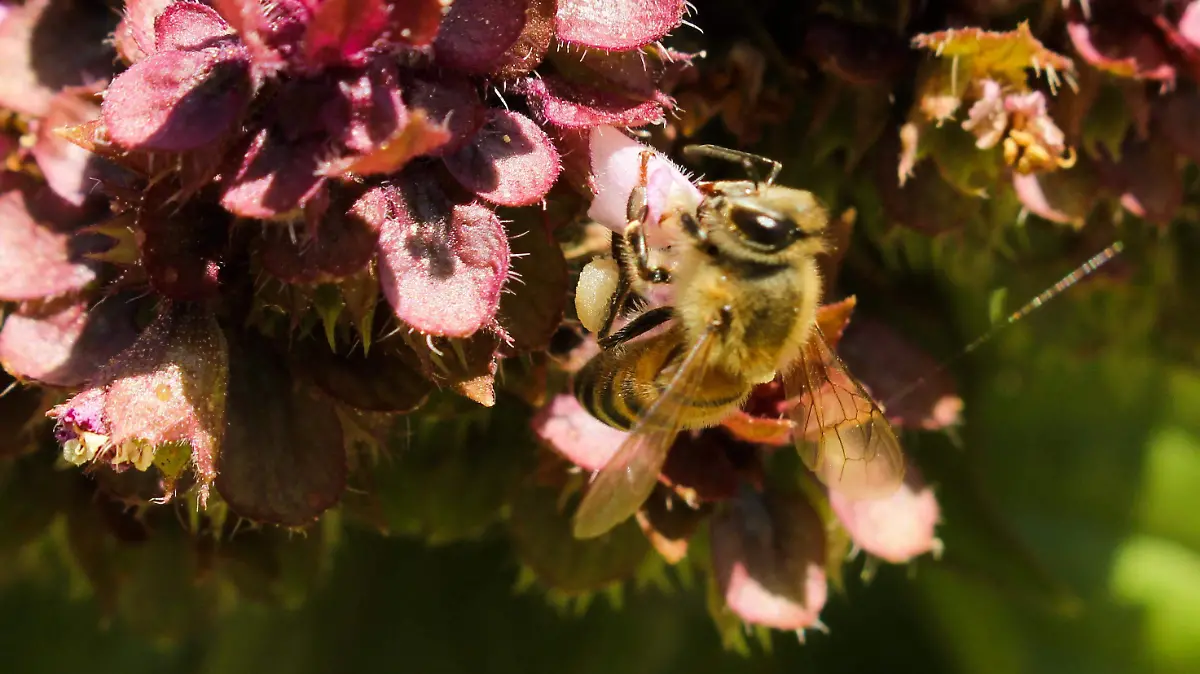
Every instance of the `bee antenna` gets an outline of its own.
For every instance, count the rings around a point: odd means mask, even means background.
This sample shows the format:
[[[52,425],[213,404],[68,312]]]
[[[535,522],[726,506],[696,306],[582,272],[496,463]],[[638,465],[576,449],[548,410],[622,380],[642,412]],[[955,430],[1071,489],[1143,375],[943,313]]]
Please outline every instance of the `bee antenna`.
[[[1123,251],[1124,245],[1122,241],[1118,240],[1087,260],[1050,287],[1007,316],[969,344],[954,356],[942,362],[936,367],[907,386],[884,403],[885,408],[898,402],[926,383],[928,379],[944,371],[957,361],[971,353],[990,340],[1003,330],[1027,316],[1084,278],[1096,271]]]

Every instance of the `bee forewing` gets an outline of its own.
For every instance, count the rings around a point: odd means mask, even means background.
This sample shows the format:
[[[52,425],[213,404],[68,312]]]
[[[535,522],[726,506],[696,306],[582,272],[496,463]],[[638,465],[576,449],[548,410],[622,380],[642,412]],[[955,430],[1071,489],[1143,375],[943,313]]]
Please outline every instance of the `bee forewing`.
[[[713,340],[710,333],[706,333],[689,351],[655,401],[636,424],[611,460],[597,473],[574,516],[573,533],[576,538],[589,538],[601,535],[635,514],[652,492],[671,446],[681,427],[692,396],[704,379]]]
[[[872,499],[888,497],[900,487],[904,476],[905,464],[900,446],[886,419],[881,414],[872,414],[867,418],[822,429],[821,437],[817,444],[816,461],[808,467],[828,486],[852,499]]]
[[[573,533],[576,538],[591,538],[602,535],[633,515],[651,494],[677,431],[667,428],[634,432],[623,443],[613,457],[597,474],[580,504],[574,518]]]
[[[905,463],[900,445],[880,407],[826,344],[818,331],[803,352],[797,371],[784,378],[789,397],[805,394],[804,401],[793,410],[793,420],[796,424],[795,444],[806,465],[826,485],[853,499],[871,499],[889,496],[902,485]]]

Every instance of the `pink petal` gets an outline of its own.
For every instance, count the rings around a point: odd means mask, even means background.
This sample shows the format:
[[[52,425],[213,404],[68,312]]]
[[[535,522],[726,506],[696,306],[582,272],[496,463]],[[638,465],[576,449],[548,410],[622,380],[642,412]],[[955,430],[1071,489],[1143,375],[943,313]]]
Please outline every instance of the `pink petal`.
[[[520,37],[526,22],[526,0],[455,0],[442,23],[433,44],[435,60],[438,65],[467,72],[485,74],[500,64],[501,59]]]
[[[680,25],[686,8],[684,0],[558,0],[557,33],[560,40],[608,50],[620,50],[636,48],[659,40]]]
[[[710,524],[713,571],[728,608],[745,622],[783,630],[801,630],[814,626],[827,599],[827,587],[824,569],[825,557],[824,523],[803,497],[791,495],[764,496],[744,487],[738,498],[714,515]]]
[[[1084,158],[1080,158],[1076,166],[1064,170],[1024,175],[1014,172],[1012,180],[1015,192],[1022,205],[1032,213],[1052,222],[1082,226],[1097,201],[1099,188],[1094,171]]]
[[[93,154],[60,136],[56,130],[62,127],[80,124],[97,117],[100,108],[87,98],[70,92],[62,92],[52,100],[47,115],[38,122],[36,142],[32,149],[32,153],[47,183],[54,192],[71,204],[79,206],[94,192],[102,168],[96,164]]]
[[[508,206],[521,206],[536,203],[547,194],[559,175],[561,168],[557,151],[547,135],[530,119],[521,114],[492,108],[488,110],[487,120],[472,141],[453,154],[444,156],[445,164],[453,176],[465,187],[491,203]]]
[[[270,129],[261,129],[251,142],[241,167],[232,176],[229,184],[221,198],[221,204],[232,213],[243,217],[269,219],[296,211],[316,195],[326,180],[318,174],[318,164],[326,142],[319,135],[292,143]]]
[[[197,50],[218,46],[221,42],[228,41],[234,38],[233,30],[215,10],[208,6],[194,2],[178,2],[166,7],[154,22],[154,32],[156,39],[156,52],[162,52],[176,50]]]
[[[611,427],[595,418],[570,394],[558,394],[548,404],[536,413],[531,422],[534,432],[540,440],[573,463],[588,471],[599,470],[610,460],[624,440],[628,437],[628,433]]]
[[[940,518],[940,509],[932,489],[927,486],[916,469],[910,465],[906,471],[904,483],[895,493],[886,498],[874,500],[852,500],[832,488],[829,493],[830,506],[857,546],[869,553],[891,563],[904,563],[922,554],[937,550],[940,546],[934,530]]]
[[[427,177],[410,171],[401,187],[382,187],[367,193],[375,213],[384,213],[379,248],[379,270],[382,290],[398,318],[424,333],[453,337],[467,337],[493,320],[509,267],[509,248],[506,233],[496,214],[477,202],[455,204]]]
[[[1200,3],[1193,0],[1185,7],[1177,25],[1177,29],[1181,36],[1194,47],[1200,47]]]
[[[228,352],[224,336],[212,315],[188,309],[168,309],[152,322],[133,345],[114,359],[98,377],[105,385],[104,416],[109,423],[112,444],[118,447],[130,440],[144,441],[155,447],[165,442],[186,442],[191,446],[196,469],[202,480],[210,483],[214,476],[211,458],[219,449],[225,421],[225,394],[229,373]]]
[[[71,304],[53,314],[41,315],[12,314],[6,318],[0,333],[0,360],[5,370],[17,377],[48,385],[68,388],[80,386],[93,377],[112,357],[132,344],[137,335],[134,319],[134,305],[125,298],[114,298],[89,308],[84,302]]]
[[[0,107],[35,117],[44,115],[53,96],[66,87],[92,87],[106,80],[113,70],[114,50],[108,40],[115,26],[116,16],[106,4],[55,0],[31,0],[13,7],[0,25]]]
[[[655,100],[634,100],[617,94],[572,83],[549,74],[545,77],[526,80],[519,89],[528,97],[529,105],[534,114],[548,124],[566,128],[584,128],[604,125],[633,127],[659,123],[664,120],[663,105]]]
[[[1136,17],[1108,22],[1068,21],[1067,31],[1075,48],[1083,59],[1099,69],[1121,76],[1170,82],[1175,80],[1176,71],[1169,59],[1169,55],[1158,38],[1158,30]]]
[[[630,139],[617,129],[610,127],[599,127],[592,130],[589,141],[593,188],[595,197],[588,211],[589,217],[617,232],[623,232],[627,222],[627,205],[631,192],[637,184],[643,152],[651,152],[647,175],[647,193],[649,209],[647,235],[650,245],[657,247],[666,246],[680,234],[677,223],[663,217],[682,209],[694,210],[702,200],[700,192],[680,169],[659,153]]]
[[[304,46],[307,62],[315,66],[354,63],[381,36],[388,23],[388,8],[382,0],[326,0],[317,4],[307,25]]]
[[[108,89],[103,106],[103,118],[111,141],[125,148],[176,152],[198,148],[215,141],[232,130],[249,103],[252,92],[248,61],[243,50],[231,48],[213,48],[195,52],[162,52],[139,62],[116,78]]]
[[[80,260],[73,246],[72,235],[37,220],[30,214],[31,198],[16,189],[0,195],[0,299],[8,301],[23,301],[55,297],[80,290],[96,279],[95,265]]]

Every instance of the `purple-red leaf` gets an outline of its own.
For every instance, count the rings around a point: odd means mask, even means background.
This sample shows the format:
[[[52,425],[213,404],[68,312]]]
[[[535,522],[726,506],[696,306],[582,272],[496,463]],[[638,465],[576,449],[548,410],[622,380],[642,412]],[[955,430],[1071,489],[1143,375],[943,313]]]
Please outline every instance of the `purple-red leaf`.
[[[344,79],[339,82],[339,98],[336,102],[338,118],[344,115],[347,122],[333,125],[329,128],[344,128],[343,144],[352,152],[362,154],[372,151],[385,143],[406,125],[408,118],[407,110],[402,99],[397,74],[394,67],[380,60],[371,64],[354,79]]]
[[[213,207],[192,202],[181,211],[175,204],[154,199],[155,193],[151,192],[139,207],[136,220],[139,234],[139,246],[143,264],[151,284],[158,293],[172,299],[183,301],[198,301],[216,297],[219,291],[219,275],[228,238],[228,215]]]
[[[492,407],[495,403],[495,376],[498,370],[497,351],[500,345],[500,337],[492,331],[480,330],[465,339],[444,338],[408,339],[408,348],[400,353],[431,382],[441,387],[448,387],[467,398],[486,407]]]
[[[1177,167],[1177,158],[1173,147],[1161,139],[1141,141],[1130,133],[1122,147],[1120,161],[1101,161],[1098,167],[1107,187],[1120,195],[1120,203],[1124,208],[1138,217],[1155,224],[1164,225],[1170,223],[1182,205],[1184,196],[1183,176]]]
[[[402,187],[378,187],[365,196],[376,204],[374,211],[387,213],[380,229],[379,266],[381,287],[396,316],[410,326],[428,334],[456,337],[469,336],[494,319],[502,287],[509,273],[509,246],[504,229],[495,213],[479,203],[453,203],[435,182],[410,171]]]
[[[825,527],[820,517],[801,495],[759,494],[744,486],[737,498],[711,519],[711,539],[713,570],[727,607],[745,622],[783,630],[802,630],[815,625],[827,598],[827,587],[824,567],[826,560]]]
[[[192,52],[178,51],[158,53],[134,65],[115,79],[108,89],[103,106],[103,117],[110,139],[124,148],[178,152],[198,148],[215,141],[232,130],[241,117],[250,100],[252,92],[249,63],[244,50],[232,46]]]
[[[248,218],[270,219],[296,211],[316,195],[326,179],[318,174],[318,167],[326,140],[319,136],[311,136],[295,141],[290,141],[271,129],[263,128],[251,141],[241,166],[234,174],[221,199],[221,205],[234,214]]]
[[[954,378],[944,372],[929,375],[937,369],[937,361],[886,324],[866,316],[860,316],[847,327],[837,351],[877,401],[887,401],[903,391],[912,382],[927,376],[923,384],[886,408],[884,413],[895,426],[938,430],[958,424],[963,401],[957,394]]]
[[[520,89],[528,98],[531,110],[546,123],[565,128],[582,128],[606,125],[613,126],[639,126],[661,122],[664,118],[662,104],[655,100],[635,100],[616,94],[571,83],[553,76],[526,80]]]
[[[391,8],[391,24],[393,31],[393,38],[415,47],[425,47],[432,43],[436,36],[447,7],[441,0],[405,0],[404,2],[394,3]]]
[[[455,153],[444,156],[446,167],[462,185],[491,203],[507,206],[522,206],[538,202],[549,192],[561,170],[558,152],[549,138],[532,120],[518,113],[491,108],[488,112],[485,123],[471,140]]]
[[[0,332],[0,362],[7,371],[17,377],[48,385],[68,388],[80,386],[92,378],[114,356],[131,345],[138,335],[134,321],[134,304],[123,298],[112,298],[89,308],[84,302],[75,303],[48,315],[16,313],[7,317]]]
[[[433,45],[436,62],[442,66],[467,72],[483,74],[488,73],[500,65],[502,58],[520,37],[526,22],[526,0],[455,0],[442,23]]]
[[[443,152],[452,152],[468,142],[478,128],[484,123],[486,110],[472,81],[464,77],[445,73],[435,77],[429,74],[409,76],[402,83],[402,94],[409,111],[423,111],[429,123],[443,127],[449,132],[450,137],[441,148]]]
[[[314,4],[313,14],[308,23],[304,41],[305,56],[309,64],[316,66],[354,63],[381,35],[388,23],[388,8],[383,0],[326,0]]]
[[[233,512],[248,519],[287,526],[301,526],[309,523],[338,502],[345,487],[347,462],[340,423],[332,404],[296,383],[286,365],[270,344],[248,333],[231,342],[227,423],[224,442],[217,466],[216,488]]]
[[[555,33],[555,20],[556,0],[527,0],[524,26],[518,38],[491,67],[490,73],[497,77],[511,80],[526,74],[535,68],[540,63],[547,52]]]
[[[233,39],[234,35],[232,29],[216,11],[210,7],[196,2],[176,2],[166,7],[154,22],[154,29],[156,52],[163,52],[177,50],[197,50],[218,46],[222,42]]]
[[[95,264],[82,261],[71,234],[50,222],[41,222],[30,211],[36,197],[16,189],[0,194],[0,299],[10,301],[34,300],[62,295],[80,290],[96,278]]]
[[[155,21],[169,5],[174,4],[177,0],[126,0],[122,19],[115,30],[114,41],[119,55],[129,64],[135,63],[156,52]]]
[[[547,347],[552,336],[561,323],[569,292],[569,274],[562,250],[543,222],[544,213],[533,209],[522,209],[513,214],[502,213],[511,222],[510,229],[514,234],[510,242],[512,258],[508,292],[502,295],[498,311],[498,320],[515,349],[526,351],[541,351]]]
[[[374,254],[378,243],[380,218],[377,213],[360,211],[368,202],[348,208],[342,199],[335,199],[333,204],[326,212],[312,237],[294,241],[284,227],[271,228],[266,234],[261,258],[264,268],[274,276],[290,283],[310,283],[347,277],[364,269]]]
[[[396,353],[380,345],[364,355],[358,350],[345,354],[332,353],[326,344],[314,342],[308,344],[301,352],[304,370],[323,391],[346,404],[361,410],[396,413],[408,413],[421,406],[434,388],[433,384],[411,367]]]
[[[416,110],[400,130],[375,148],[361,155],[348,157],[328,163],[321,170],[321,175],[331,177],[391,174],[399,171],[415,158],[432,153],[447,144],[453,138],[446,126],[430,121],[423,110]]]
[[[556,21],[558,38],[563,41],[609,50],[622,50],[636,48],[659,40],[680,25],[686,8],[684,0],[559,0]]]

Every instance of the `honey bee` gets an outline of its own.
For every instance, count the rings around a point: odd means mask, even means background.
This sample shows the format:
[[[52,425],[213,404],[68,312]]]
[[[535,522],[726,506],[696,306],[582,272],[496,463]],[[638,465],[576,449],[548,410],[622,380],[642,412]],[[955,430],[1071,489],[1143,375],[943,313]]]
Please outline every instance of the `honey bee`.
[[[620,264],[601,261],[582,276],[589,287],[575,298],[584,327],[597,331],[602,350],[575,375],[574,391],[581,404],[600,421],[631,433],[608,463],[595,475],[573,519],[575,537],[597,537],[634,514],[653,490],[674,439],[681,431],[715,426],[744,403],[753,388],[782,374],[789,399],[807,393],[807,401],[792,412],[797,447],[809,468],[826,483],[858,498],[884,497],[898,489],[904,475],[904,461],[898,441],[879,407],[827,345],[815,321],[822,285],[815,257],[826,250],[827,213],[810,192],[773,184],[782,164],[759,156],[711,146],[685,147],[685,157],[707,156],[741,163],[752,180],[700,182],[700,205],[663,215],[675,219],[682,234],[672,248],[673,268],[656,265],[646,242],[646,169],[651,153],[643,152],[639,182],[629,197],[625,233],[613,237],[613,256]],[[612,333],[613,321],[633,290],[670,283],[672,304],[644,310]],[[771,167],[766,180],[758,180],[758,166]],[[614,281],[604,276],[615,265],[619,277]]]

